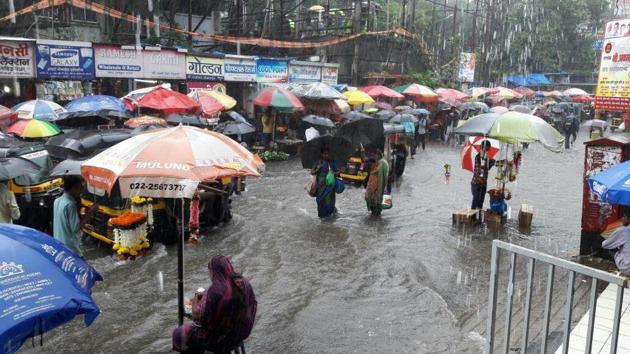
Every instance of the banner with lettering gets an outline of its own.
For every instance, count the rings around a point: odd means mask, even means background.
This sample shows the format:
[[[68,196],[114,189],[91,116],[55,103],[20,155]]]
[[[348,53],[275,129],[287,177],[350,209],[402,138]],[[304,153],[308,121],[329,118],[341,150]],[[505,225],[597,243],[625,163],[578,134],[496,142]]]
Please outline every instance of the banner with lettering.
[[[48,40],[38,40],[36,47],[36,70],[37,78],[47,79],[92,80],[95,76],[94,55],[91,42],[79,42]]]
[[[143,78],[143,54],[141,50],[131,49],[123,49],[119,46],[105,45],[94,45],[95,62],[96,66],[95,73],[96,77],[113,78]]]
[[[630,29],[630,18],[609,21],[605,28],[605,34],[603,48],[601,55],[600,68],[597,85],[595,99],[595,108],[599,109],[621,111],[627,112],[630,111]]]
[[[289,65],[289,82],[294,83],[304,83],[321,82],[321,77],[322,65],[318,63],[299,61],[291,61]]]
[[[143,62],[144,78],[149,79],[183,80],[186,79],[186,55],[175,50],[149,50],[145,49],[143,52]]]
[[[248,56],[226,55],[224,61],[224,81],[251,82],[256,82],[257,75],[256,68],[256,61],[254,56]]]
[[[0,41],[0,77],[7,78],[30,78],[34,77],[33,43],[26,41],[2,40],[4,41]]]
[[[223,72],[224,60],[217,58],[203,57],[187,55],[186,58],[186,76],[187,80],[208,81],[223,81]]]
[[[271,59],[257,59],[256,64],[257,70],[256,81],[260,83],[284,83],[288,82],[288,65],[287,61],[283,60]]]
[[[338,76],[339,64],[324,64],[322,68],[321,78],[321,82],[331,85],[336,85],[338,82]]]

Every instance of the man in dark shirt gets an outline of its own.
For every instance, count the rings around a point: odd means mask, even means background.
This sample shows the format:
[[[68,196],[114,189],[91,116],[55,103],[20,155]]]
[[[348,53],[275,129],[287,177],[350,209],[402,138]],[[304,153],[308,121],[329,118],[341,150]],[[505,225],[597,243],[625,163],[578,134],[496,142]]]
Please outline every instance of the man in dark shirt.
[[[487,186],[488,171],[494,165],[495,161],[487,158],[487,153],[491,145],[489,141],[486,140],[481,143],[481,151],[475,158],[473,176],[471,183],[471,189],[473,197],[471,209],[483,209],[483,207]]]

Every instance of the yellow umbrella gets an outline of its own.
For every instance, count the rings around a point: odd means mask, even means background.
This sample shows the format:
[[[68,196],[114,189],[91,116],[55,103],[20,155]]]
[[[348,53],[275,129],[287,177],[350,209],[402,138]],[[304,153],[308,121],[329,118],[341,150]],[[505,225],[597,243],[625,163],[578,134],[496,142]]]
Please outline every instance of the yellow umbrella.
[[[188,95],[194,98],[198,98],[198,95],[206,95],[212,97],[222,105],[224,106],[224,110],[228,110],[236,106],[237,103],[235,99],[230,96],[215,90],[199,90],[201,91],[196,91]]]
[[[520,98],[523,96],[522,95],[515,91],[505,87],[500,87],[500,86],[493,89],[497,91],[496,92],[491,94],[491,97],[510,100],[508,99]]]
[[[323,6],[319,5],[314,5],[309,8],[308,11],[317,12],[324,12],[325,10],[325,8]]]
[[[368,94],[360,90],[357,90],[353,91],[347,91],[342,94],[347,98],[348,104],[352,105],[367,104],[371,104],[375,102]]]

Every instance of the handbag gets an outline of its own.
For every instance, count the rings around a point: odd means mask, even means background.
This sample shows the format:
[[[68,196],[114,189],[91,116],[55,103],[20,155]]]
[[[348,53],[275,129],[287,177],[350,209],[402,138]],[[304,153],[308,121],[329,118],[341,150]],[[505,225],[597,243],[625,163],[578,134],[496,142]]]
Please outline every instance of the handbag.
[[[313,175],[310,181],[306,183],[305,187],[304,187],[307,192],[308,195],[312,197],[316,197],[317,195],[317,177]]]
[[[335,193],[340,194],[345,190],[345,184],[344,180],[340,178],[336,178],[335,181]]]

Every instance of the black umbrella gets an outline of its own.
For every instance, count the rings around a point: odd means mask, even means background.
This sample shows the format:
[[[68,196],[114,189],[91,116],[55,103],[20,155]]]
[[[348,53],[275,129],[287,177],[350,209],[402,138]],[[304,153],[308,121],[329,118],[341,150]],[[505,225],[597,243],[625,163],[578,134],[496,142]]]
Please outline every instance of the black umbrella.
[[[100,125],[107,125],[115,121],[130,119],[131,117],[128,113],[112,110],[100,110],[98,111],[65,112],[59,114],[53,121],[54,123],[63,128],[95,128]]]
[[[304,117],[303,116],[303,121],[315,126],[320,126],[333,128],[335,125],[330,119],[323,117],[312,115],[308,115]]]
[[[209,124],[207,120],[195,115],[190,115],[174,113],[166,117],[167,122],[172,125],[179,125],[179,124],[191,126],[202,127],[209,127]]]
[[[395,123],[410,122],[415,123],[419,122],[418,118],[414,115],[405,113],[401,113],[396,115],[389,120],[390,123]]]
[[[361,112],[355,111],[350,111],[352,112],[348,112],[343,115],[344,120],[350,122],[364,119],[368,119],[371,118],[370,116]]]
[[[344,138],[351,142],[353,149],[357,149],[361,146],[365,147],[366,146],[375,144],[379,147],[382,147],[384,134],[383,121],[372,119],[366,119],[347,123],[341,126],[336,132],[335,136]]]
[[[236,111],[230,111],[222,113],[222,118],[226,118],[233,121],[241,123],[245,123],[249,124],[248,120]]]
[[[253,126],[248,123],[232,122],[227,123],[222,123],[217,125],[214,130],[225,135],[243,135],[253,133],[257,130]]]
[[[51,177],[76,176],[80,176],[81,174],[80,168],[84,160],[67,159],[62,161],[54,167],[49,173]]]
[[[311,140],[304,144],[301,153],[301,160],[303,168],[312,168],[321,159],[321,151],[325,148],[329,150],[329,155],[332,160],[336,161],[338,165],[346,163],[352,154],[353,150],[351,143],[347,140],[343,138],[326,135]]]
[[[382,110],[374,114],[375,118],[382,120],[388,120],[392,117],[396,115],[396,112],[395,112],[391,110]]]
[[[7,180],[15,178],[20,176],[39,173],[40,167],[35,163],[27,159],[18,157],[13,157],[9,158],[0,158],[0,180]]]
[[[45,145],[50,155],[58,159],[66,159],[70,157],[87,156],[98,150],[105,149],[131,137],[131,130],[121,129],[114,129],[110,130],[77,130],[67,133],[55,136],[49,139]]]

